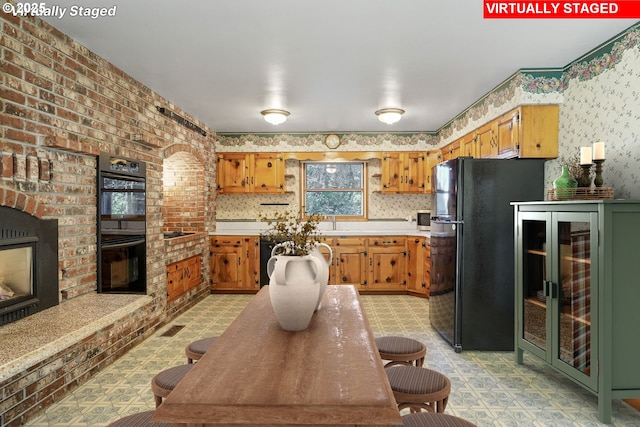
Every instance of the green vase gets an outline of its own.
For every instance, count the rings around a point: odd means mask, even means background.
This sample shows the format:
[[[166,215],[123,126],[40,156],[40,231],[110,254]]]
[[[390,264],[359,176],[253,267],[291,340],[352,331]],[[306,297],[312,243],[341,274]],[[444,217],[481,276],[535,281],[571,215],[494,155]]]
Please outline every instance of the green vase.
[[[576,190],[578,184],[576,179],[575,179],[570,175],[568,166],[563,166],[561,175],[553,181],[553,186],[555,190],[556,196],[559,199],[570,199],[575,196]]]

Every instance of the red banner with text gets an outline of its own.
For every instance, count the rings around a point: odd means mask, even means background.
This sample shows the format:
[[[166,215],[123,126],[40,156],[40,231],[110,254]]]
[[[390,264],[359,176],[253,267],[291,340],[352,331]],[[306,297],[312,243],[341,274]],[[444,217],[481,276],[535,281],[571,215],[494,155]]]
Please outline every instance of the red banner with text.
[[[596,19],[600,18],[613,19],[633,19],[640,18],[640,0],[623,0],[611,2],[593,1],[520,1],[502,1],[484,0],[484,19],[491,19]]]

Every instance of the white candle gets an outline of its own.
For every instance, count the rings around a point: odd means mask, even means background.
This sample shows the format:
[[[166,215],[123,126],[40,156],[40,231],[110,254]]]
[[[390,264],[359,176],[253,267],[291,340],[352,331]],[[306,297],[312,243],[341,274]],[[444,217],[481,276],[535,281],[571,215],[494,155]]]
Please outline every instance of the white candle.
[[[580,164],[583,165],[591,165],[592,163],[592,148],[590,147],[580,147]]]
[[[595,142],[593,145],[593,160],[604,160],[605,158],[604,146],[604,142],[600,141],[601,142]]]

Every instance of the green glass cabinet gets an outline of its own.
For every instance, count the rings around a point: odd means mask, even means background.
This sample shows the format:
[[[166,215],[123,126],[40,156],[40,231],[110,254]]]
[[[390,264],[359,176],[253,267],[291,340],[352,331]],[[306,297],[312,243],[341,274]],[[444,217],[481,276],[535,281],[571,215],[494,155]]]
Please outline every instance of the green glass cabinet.
[[[637,331],[640,326],[640,200],[587,200],[581,201],[513,203],[515,214],[515,316],[515,354],[517,363],[522,364],[525,350],[538,357],[598,396],[598,418],[605,423],[611,423],[611,399],[640,398],[640,335]]]

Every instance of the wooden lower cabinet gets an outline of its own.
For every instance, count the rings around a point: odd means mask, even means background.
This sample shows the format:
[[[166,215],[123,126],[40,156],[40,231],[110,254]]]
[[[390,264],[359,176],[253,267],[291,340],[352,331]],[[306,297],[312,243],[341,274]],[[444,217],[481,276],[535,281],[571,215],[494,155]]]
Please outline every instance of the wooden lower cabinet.
[[[430,268],[430,258],[429,237],[407,237],[407,291],[412,294],[420,296],[429,296]]]
[[[330,265],[329,283],[354,285],[359,291],[374,292],[398,292],[403,291],[422,296],[428,296],[430,263],[428,243],[425,236],[385,236],[379,237],[363,236],[329,238],[323,241],[333,250],[333,260]],[[210,236],[210,280],[211,290],[217,292],[255,292],[259,290],[260,270],[259,236],[232,236]]]
[[[386,237],[369,238],[367,242],[368,270],[368,277],[367,290],[374,291],[385,291],[406,290],[407,282],[407,255],[406,244],[407,238],[404,236],[384,236]]]
[[[259,291],[259,241],[257,236],[212,236],[210,242],[210,285],[212,291]]]
[[[178,262],[172,263],[166,267],[167,281],[167,301],[171,301],[190,290],[198,286],[201,282],[201,267],[202,255],[197,255]]]
[[[329,244],[332,248],[334,253],[333,263],[330,267],[330,284],[347,284],[354,285],[357,289],[362,290],[366,289],[367,281],[367,272],[366,267],[367,263],[366,250],[366,238],[361,237],[333,238]]]

